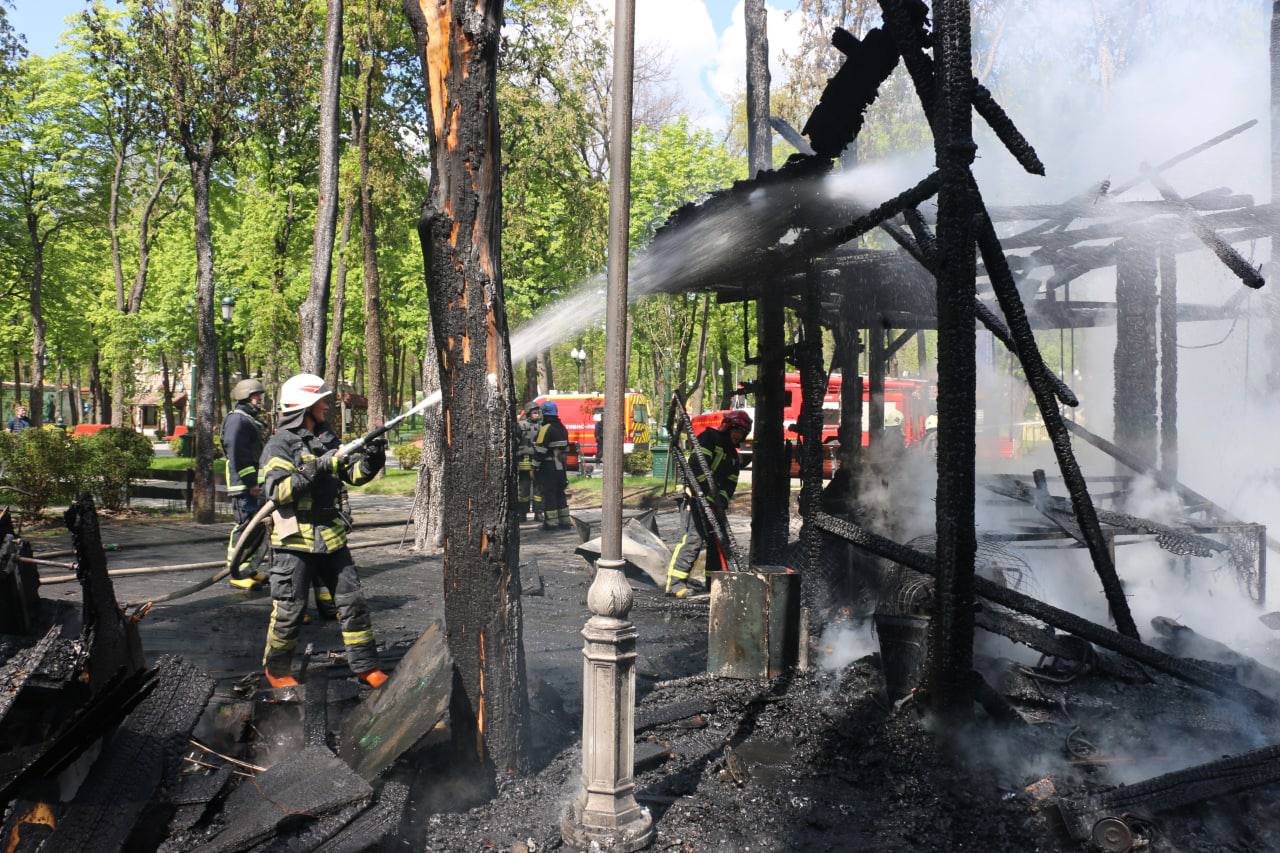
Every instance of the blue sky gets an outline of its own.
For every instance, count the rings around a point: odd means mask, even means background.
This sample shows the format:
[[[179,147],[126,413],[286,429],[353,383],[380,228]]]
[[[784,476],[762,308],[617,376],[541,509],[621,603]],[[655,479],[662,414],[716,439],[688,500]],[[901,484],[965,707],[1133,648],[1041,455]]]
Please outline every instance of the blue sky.
[[[637,42],[664,52],[672,63],[672,87],[682,94],[685,108],[695,120],[709,127],[722,126],[727,115],[726,99],[741,86],[745,53],[742,26],[742,0],[637,0]],[[15,29],[24,34],[31,52],[46,55],[55,48],[66,17],[83,9],[86,0],[15,0],[10,16]],[[776,80],[781,70],[777,65],[781,52],[794,42],[794,24],[785,20],[782,11],[795,8],[797,0],[767,0],[773,72]],[[614,0],[591,0],[611,12]]]

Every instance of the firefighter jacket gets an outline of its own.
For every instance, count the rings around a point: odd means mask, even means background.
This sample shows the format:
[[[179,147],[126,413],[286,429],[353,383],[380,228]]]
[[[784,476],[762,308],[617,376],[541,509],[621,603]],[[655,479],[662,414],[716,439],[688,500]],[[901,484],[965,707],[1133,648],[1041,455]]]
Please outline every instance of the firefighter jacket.
[[[267,425],[258,417],[260,410],[251,404],[240,402],[227,415],[222,425],[221,438],[225,455],[227,494],[232,497],[243,495],[260,483],[259,463],[267,433]]]
[[[332,462],[309,477],[308,463],[314,463],[330,451],[336,451],[341,443],[325,423],[320,425],[316,434],[299,424],[290,428],[280,427],[267,443],[261,458],[264,492],[277,506],[277,517],[273,526],[271,543],[273,548],[310,553],[330,553],[341,549],[346,543],[351,524],[344,509],[347,485],[360,485],[372,479],[385,464],[385,452],[374,454],[354,454],[341,462],[332,456]]]
[[[535,442],[540,424],[526,419],[520,419],[517,424],[518,429],[516,453],[519,471],[532,471],[535,466]]]
[[[728,433],[715,428],[708,428],[698,435],[696,453],[700,452],[711,475],[712,483],[708,484],[706,476],[691,452],[688,460],[690,469],[714,508],[724,510],[736,492],[741,463],[737,448],[730,439]]]
[[[543,422],[539,427],[534,442],[534,452],[538,467],[543,467],[553,463],[556,470],[563,472],[565,468],[565,459],[568,448],[568,434],[565,427],[557,416],[544,416]]]

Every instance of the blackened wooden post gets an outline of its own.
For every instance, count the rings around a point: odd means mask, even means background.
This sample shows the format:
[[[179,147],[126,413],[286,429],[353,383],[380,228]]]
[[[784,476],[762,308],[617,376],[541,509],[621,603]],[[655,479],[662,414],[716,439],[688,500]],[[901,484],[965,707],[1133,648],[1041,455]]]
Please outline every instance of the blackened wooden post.
[[[857,496],[859,471],[861,456],[863,383],[859,368],[861,348],[861,335],[851,312],[846,306],[834,330],[842,377],[840,399],[841,410],[838,438],[840,448],[839,469],[833,477],[832,487],[840,498],[850,501]]]
[[[936,161],[942,176],[938,213],[938,431],[936,521],[937,580],[932,629],[930,633],[927,682],[933,708],[942,714],[959,717],[971,710],[975,543],[974,516],[975,484],[976,347],[975,328],[976,277],[974,208],[969,169],[977,150],[972,138],[971,107],[972,82],[969,3],[965,0],[937,0],[933,5],[937,78],[934,126]]]
[[[1169,249],[1161,253],[1159,261],[1160,293],[1160,383],[1161,387],[1160,410],[1160,467],[1166,475],[1176,478],[1178,470],[1178,415],[1177,400],[1178,382],[1177,265],[1176,254]]]
[[[757,564],[780,564],[784,562],[788,536],[790,499],[790,467],[783,428],[783,410],[785,405],[784,310],[781,295],[767,289],[757,301],[758,360],[755,390],[756,414],[753,433],[752,478],[752,520],[750,562]],[[769,106],[770,77],[768,65],[767,19],[764,0],[745,0],[745,24],[747,47],[747,98],[749,146],[748,153],[750,177],[772,168],[772,154]]]
[[[1156,258],[1150,247],[1126,240],[1119,251],[1116,273],[1116,341],[1114,353],[1114,393],[1113,402],[1115,443],[1129,451],[1149,466],[1155,467],[1157,442],[1157,313]]]
[[[496,771],[521,772],[526,762],[528,712],[522,637],[517,523],[512,504],[516,486],[512,376],[500,265],[501,198],[498,115],[495,98],[497,57],[502,19],[502,0],[475,0],[465,3],[405,0],[404,7],[415,34],[425,79],[432,164],[430,188],[418,226],[423,251],[435,349],[439,360],[443,427],[443,588],[448,647],[455,663],[450,717],[454,743],[463,759]]]

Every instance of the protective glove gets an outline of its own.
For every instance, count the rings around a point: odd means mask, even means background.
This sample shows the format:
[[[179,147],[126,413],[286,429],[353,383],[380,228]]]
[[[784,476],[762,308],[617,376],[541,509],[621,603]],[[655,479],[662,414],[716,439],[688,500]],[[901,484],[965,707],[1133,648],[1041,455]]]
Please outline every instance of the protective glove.
[[[317,473],[317,477],[329,477],[333,475],[334,471],[334,462],[337,456],[337,450],[330,450],[315,460]]]
[[[365,473],[371,475],[376,473],[385,466],[388,443],[384,437],[379,437],[369,441],[364,448],[364,457],[363,466]]]

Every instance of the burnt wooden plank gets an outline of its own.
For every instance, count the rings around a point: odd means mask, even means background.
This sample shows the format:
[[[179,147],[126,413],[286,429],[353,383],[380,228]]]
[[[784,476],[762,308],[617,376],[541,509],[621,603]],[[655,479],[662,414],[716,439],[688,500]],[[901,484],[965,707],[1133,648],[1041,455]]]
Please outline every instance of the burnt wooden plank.
[[[317,849],[316,853],[355,853],[376,848],[383,839],[398,830],[408,801],[409,786],[401,782],[391,781],[384,785],[378,794],[376,803],[338,834]]]
[[[93,849],[117,849],[124,846],[140,816],[160,786],[168,770],[176,766],[185,750],[188,738],[213,691],[213,680],[179,658],[165,658],[159,663],[156,689],[128,716],[112,736],[43,849],[52,853]]]

